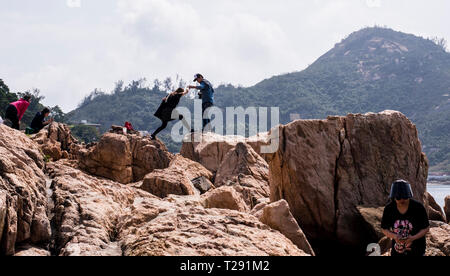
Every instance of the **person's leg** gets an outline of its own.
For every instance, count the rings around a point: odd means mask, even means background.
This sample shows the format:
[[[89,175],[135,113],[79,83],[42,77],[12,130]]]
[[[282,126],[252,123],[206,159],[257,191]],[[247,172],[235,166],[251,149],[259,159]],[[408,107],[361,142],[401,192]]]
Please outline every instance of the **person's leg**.
[[[211,120],[209,118],[205,119],[204,116],[205,118],[205,112],[206,112],[208,108],[212,107],[214,105],[211,103],[203,103],[202,106],[203,125],[203,130],[205,130],[205,127],[209,124]],[[209,114],[206,115],[209,116]]]
[[[162,125],[150,136],[154,139],[155,138],[157,134],[158,134],[167,127],[168,123],[168,121],[162,121]]]
[[[20,127],[19,122],[17,109],[12,105],[9,105],[6,111],[5,117],[12,122],[12,128],[15,129],[19,130]]]

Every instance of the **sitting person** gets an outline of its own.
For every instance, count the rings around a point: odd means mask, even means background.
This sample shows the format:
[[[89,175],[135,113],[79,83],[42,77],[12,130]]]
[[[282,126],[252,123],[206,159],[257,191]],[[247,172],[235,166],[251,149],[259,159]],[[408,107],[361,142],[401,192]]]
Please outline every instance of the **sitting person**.
[[[162,121],[162,125],[151,135],[151,139],[154,140],[156,139],[156,135],[167,127],[169,121],[173,121],[172,117],[172,113],[179,103],[181,98],[189,92],[189,90],[180,88],[175,91],[171,93],[166,97],[163,100],[160,106],[154,115],[154,116],[158,118]],[[183,116],[179,114],[179,120],[183,120]]]
[[[403,180],[398,180],[392,184],[390,196],[391,202],[385,207],[381,224],[382,231],[384,235],[393,240],[391,252],[391,256],[424,256],[426,251],[426,240],[425,236],[429,232],[430,226],[426,209],[421,203],[413,199],[413,193],[410,184]]]
[[[37,113],[32,121],[31,126],[30,126],[33,131],[29,134],[35,134],[39,132],[46,126],[54,121],[52,117],[49,121],[45,121],[46,117],[47,117],[50,115],[50,111],[48,108],[44,108],[42,111]]]

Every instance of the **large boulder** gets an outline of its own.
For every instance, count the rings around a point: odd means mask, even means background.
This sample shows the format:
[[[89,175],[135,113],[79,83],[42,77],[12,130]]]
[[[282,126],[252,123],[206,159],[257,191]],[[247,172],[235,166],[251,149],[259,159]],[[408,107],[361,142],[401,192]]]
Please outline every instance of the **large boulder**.
[[[257,201],[262,198],[268,198],[270,193],[269,178],[269,167],[266,161],[251,148],[248,144],[242,143],[238,143],[235,148],[229,151],[224,158],[216,175],[214,184],[216,187],[227,186],[232,186],[243,195],[246,203],[249,207],[251,209],[257,205]]]
[[[146,175],[142,183],[135,184],[134,186],[162,198],[166,197],[171,194],[176,195],[193,195],[199,193],[205,192],[213,187],[210,181],[212,177],[212,173],[200,164],[184,157],[180,155],[176,155],[174,159],[171,162],[168,168],[160,170],[154,170],[151,174]],[[198,191],[196,189],[195,181],[201,181]]]
[[[76,139],[71,135],[71,131],[67,125],[61,123],[53,122],[40,131],[38,134],[32,136],[32,138],[35,142],[39,144],[43,154],[54,161],[56,161],[62,158],[71,158],[76,159],[79,151],[81,147]]]
[[[370,239],[361,229],[365,225],[356,206],[377,207],[385,206],[392,182],[398,179],[404,179],[410,182],[416,199],[424,204],[428,166],[427,157],[423,154],[416,127],[400,112],[386,111],[378,114],[370,113],[363,115],[350,114],[345,117],[330,117],[326,120],[298,120],[280,128],[280,146],[277,152],[271,157],[270,172],[271,201],[285,200],[290,204],[291,211],[313,246],[324,248],[336,242],[347,248],[353,247],[365,251],[366,242]]]
[[[68,256],[72,255],[79,256],[85,255],[90,256],[108,256],[112,255],[121,256],[122,252],[119,245],[116,241],[116,226],[119,221],[119,217],[125,213],[124,209],[134,202],[135,198],[139,195],[139,191],[115,182],[90,176],[59,161],[55,163],[50,163],[47,167],[47,172],[52,179],[52,184],[54,207],[53,223],[54,227],[54,251],[57,255]]]
[[[218,171],[225,157],[229,151],[236,147],[237,143],[247,143],[254,149],[256,153],[266,159],[266,155],[262,153],[261,147],[269,144],[271,136],[267,133],[257,134],[259,135],[247,138],[240,136],[224,136],[209,132],[201,134],[199,133],[193,133],[187,136],[183,142],[180,154],[187,158],[188,158],[201,164],[214,173]]]
[[[220,209],[204,209],[199,196],[178,196],[172,195],[163,200],[144,191],[108,180],[90,176],[59,161],[48,165],[48,172],[52,180],[53,197],[55,202],[53,225],[55,226],[55,245],[54,252],[58,255],[70,256],[91,255],[138,256],[147,255],[170,256],[190,256],[243,255],[247,256],[260,255],[307,255],[280,233],[261,223],[253,216],[235,211]]]
[[[93,175],[100,176],[125,184],[142,180],[147,174],[157,169],[163,169],[168,167],[173,156],[167,149],[163,143],[158,140],[155,141],[135,135],[125,135],[110,133],[103,135],[99,143],[93,147],[83,150],[80,154],[80,168]]]
[[[426,195],[425,204],[426,202],[428,216],[430,220],[437,221],[446,222],[446,217],[444,212],[439,204],[438,204],[430,193],[426,192],[425,197]]]
[[[44,160],[39,148],[38,144],[32,141],[25,135],[4,125],[0,125],[0,235],[0,254],[9,255],[14,255],[16,244],[29,241],[35,244],[40,243],[45,243],[50,240],[51,232],[50,223],[46,213],[47,207],[46,178],[42,170],[44,166]]]
[[[293,242],[298,248],[302,250],[306,253],[314,256],[315,254],[311,246],[302,230],[293,216],[290,211],[288,203],[284,200],[280,200],[280,201],[269,204],[254,214],[263,223],[269,226],[273,229],[279,231]]]
[[[431,221],[430,226],[430,231],[427,235],[427,245],[426,256],[450,256],[450,225],[442,222],[436,221]]]
[[[444,211],[446,215],[447,221],[449,224],[450,222],[450,196],[446,196],[445,201]]]

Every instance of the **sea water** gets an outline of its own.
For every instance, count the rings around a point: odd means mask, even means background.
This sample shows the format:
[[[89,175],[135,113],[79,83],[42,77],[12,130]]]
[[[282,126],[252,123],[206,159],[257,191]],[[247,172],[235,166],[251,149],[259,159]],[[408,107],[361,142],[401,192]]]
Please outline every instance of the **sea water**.
[[[428,184],[427,186],[427,190],[434,198],[439,205],[443,208],[445,204],[444,201],[445,197],[450,195],[450,185],[448,184]]]

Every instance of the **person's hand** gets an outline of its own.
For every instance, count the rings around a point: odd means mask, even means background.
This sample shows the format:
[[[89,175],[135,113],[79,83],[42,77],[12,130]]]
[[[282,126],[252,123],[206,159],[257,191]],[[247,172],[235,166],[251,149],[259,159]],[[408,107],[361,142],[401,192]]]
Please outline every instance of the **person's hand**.
[[[392,235],[390,238],[394,240],[395,240],[396,243],[401,244],[405,241],[402,240],[402,237],[400,235],[393,233],[391,233]]]
[[[406,248],[408,249],[406,250],[411,250],[411,247],[415,239],[413,238],[415,237],[409,237],[405,240],[404,240]]]

